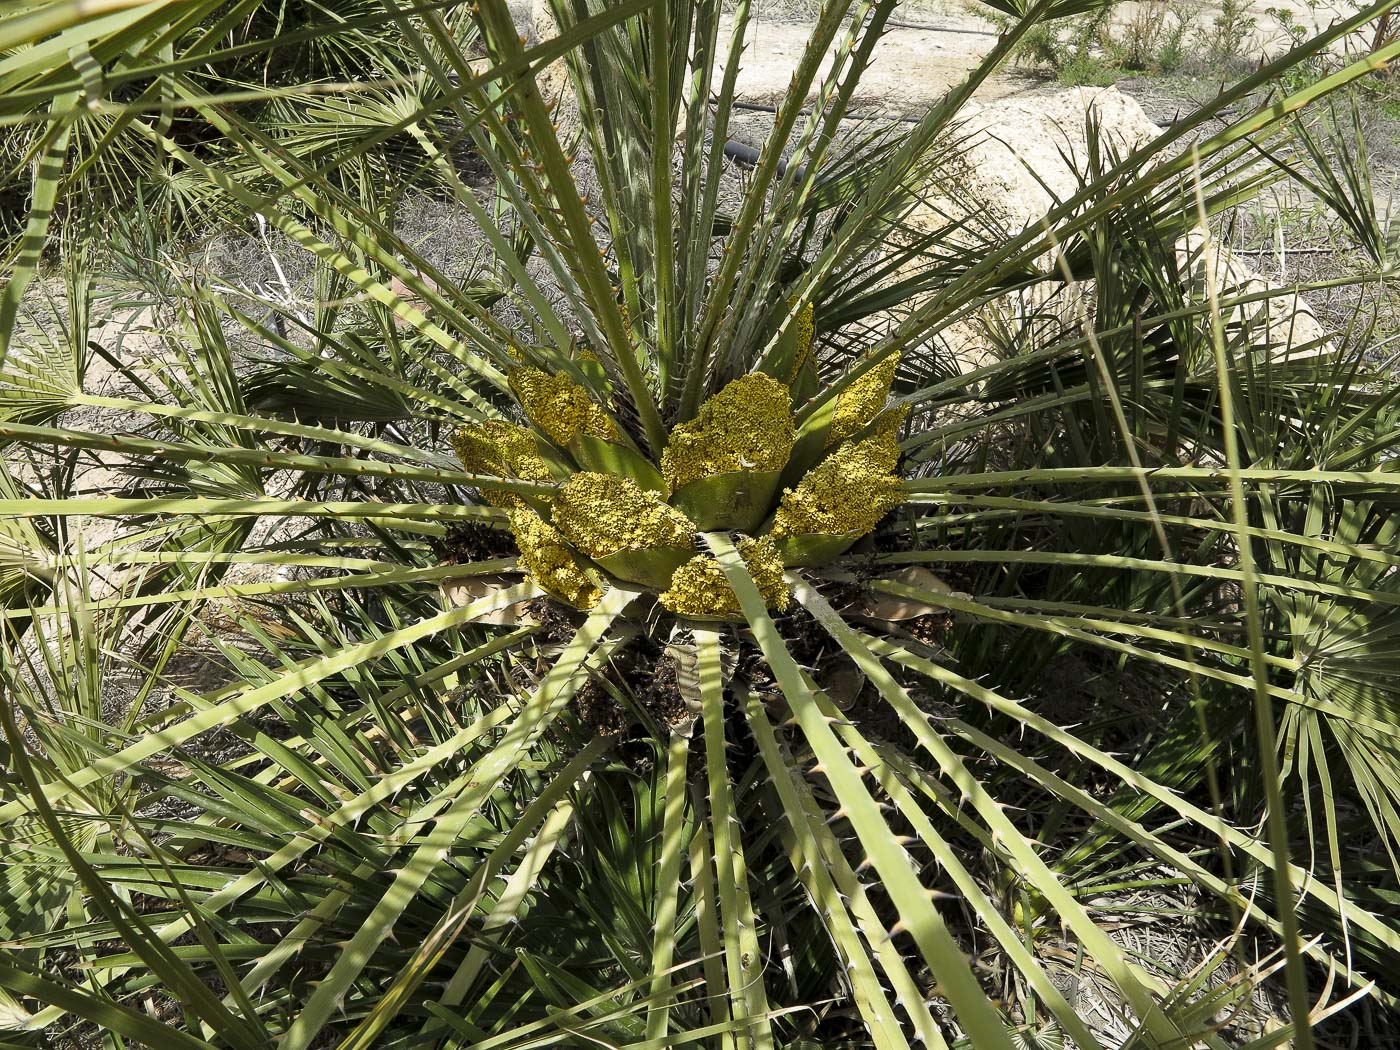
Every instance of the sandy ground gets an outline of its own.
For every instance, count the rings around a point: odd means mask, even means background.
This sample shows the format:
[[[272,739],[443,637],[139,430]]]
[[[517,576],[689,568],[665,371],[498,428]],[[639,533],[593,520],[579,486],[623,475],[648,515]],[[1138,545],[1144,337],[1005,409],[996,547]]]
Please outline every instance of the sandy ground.
[[[920,116],[950,89],[963,80],[993,48],[998,36],[992,21],[972,13],[947,10],[919,14],[920,29],[906,23],[893,26],[879,44],[871,67],[862,78],[853,103],[854,112]],[[812,31],[809,21],[752,20],[746,35],[746,58],[738,82],[738,97],[747,102],[773,104],[782,99]],[[1304,0],[1254,0],[1246,13],[1257,23],[1242,49],[1246,58],[1270,57],[1286,49],[1290,40],[1282,24],[1289,22],[1319,30],[1357,9],[1351,4],[1328,2],[1311,4]],[[1188,0],[1125,0],[1115,8],[1114,20],[1123,25],[1137,17],[1172,10],[1190,11],[1196,25],[1208,26],[1221,11],[1218,3],[1193,4]],[[1044,87],[1044,77],[1023,68],[1004,68],[979,87],[975,98],[989,102]],[[722,25],[722,40],[729,38],[732,22]],[[831,68],[829,55],[822,63],[822,73]]]
[[[857,112],[920,115],[941,99],[948,89],[962,81],[992,49],[998,39],[989,21],[966,15],[949,15],[938,18],[936,31],[898,27],[890,29],[877,47],[872,66],[865,72],[856,91],[854,108]],[[773,104],[783,98],[792,74],[799,63],[811,31],[810,25],[785,22],[752,22],[746,36],[747,56],[738,81],[738,94],[743,101]],[[1040,80],[1015,70],[998,74],[980,88],[978,98],[1001,98],[1035,86]],[[818,83],[831,64],[829,55],[822,65]],[[726,39],[731,27],[724,26]]]

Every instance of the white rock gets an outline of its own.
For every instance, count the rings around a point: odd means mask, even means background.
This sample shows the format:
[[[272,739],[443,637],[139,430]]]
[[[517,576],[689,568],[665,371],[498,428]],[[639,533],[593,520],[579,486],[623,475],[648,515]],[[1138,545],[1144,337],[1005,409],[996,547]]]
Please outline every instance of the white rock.
[[[1089,158],[1087,127],[1091,118],[1098,121],[1105,142],[1121,155],[1143,146],[1162,132],[1148,119],[1139,102],[1112,88],[1074,88],[1055,95],[1039,94],[982,104],[971,102],[965,107],[960,135],[968,145],[963,160],[970,179],[969,191],[983,204],[992,208],[1013,233],[1038,220],[1060,200],[1073,196],[1080,189],[1080,176],[1087,169]]]
[[[1227,327],[1247,323],[1252,326],[1251,337],[1254,342],[1265,341],[1280,351],[1288,351],[1290,357],[1309,356],[1328,350],[1325,331],[1308,304],[1295,292],[1289,292],[1225,310],[1222,319]],[[1205,280],[1208,275],[1215,283],[1216,294],[1222,298],[1238,297],[1260,293],[1279,287],[1261,276],[1224,246],[1198,229],[1179,240],[1176,247],[1178,261],[1201,285],[1197,295],[1206,295]]]
[[[1138,102],[1113,88],[1077,88],[1059,93],[968,104],[957,138],[962,144],[957,161],[940,175],[909,220],[914,228],[935,229],[951,221],[967,221],[995,239],[1010,237],[1038,224],[1055,205],[1077,193],[1089,166],[1088,128],[1091,116],[1098,124],[1102,141],[1121,157],[1152,141],[1162,130],[1149,120]],[[1082,320],[1093,298],[1049,283],[1001,298],[974,317],[951,324],[937,337],[946,355],[961,372],[989,363],[988,327],[1047,312],[1070,325]],[[1225,320],[1236,323],[1248,319],[1260,326],[1253,338],[1293,352],[1324,339],[1323,330],[1306,304],[1292,292],[1232,310]],[[1212,264],[1221,295],[1238,295],[1267,290],[1272,285],[1213,241],[1202,250],[1202,236],[1197,232],[1179,241],[1178,255],[1184,267],[1189,263],[1199,285],[1192,294],[1204,296],[1203,276]]]

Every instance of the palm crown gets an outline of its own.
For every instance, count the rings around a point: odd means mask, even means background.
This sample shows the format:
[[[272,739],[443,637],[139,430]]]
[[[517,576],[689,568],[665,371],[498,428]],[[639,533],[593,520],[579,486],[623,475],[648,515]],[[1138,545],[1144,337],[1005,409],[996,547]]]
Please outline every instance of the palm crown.
[[[916,124],[853,132],[843,119],[896,3],[825,3],[762,149],[739,188],[724,154],[750,6],[641,0],[552,4],[558,34],[527,49],[504,2],[365,7],[294,34],[322,57],[380,55],[355,138],[314,139],[293,101],[324,85],[229,80],[277,37],[226,38],[237,19],[220,5],[36,5],[3,29],[2,112],[31,130],[32,204],[5,295],[0,554],[7,754],[0,931],[15,951],[0,967],[9,1027],[166,1047],[570,1046],[1275,1045],[1215,1015],[1247,1008],[1252,983],[1223,948],[1179,980],[1113,935],[1111,918],[1147,887],[1215,934],[1277,948],[1297,1041],[1358,995],[1394,1001],[1396,863],[1396,400],[1368,359],[1365,326],[1308,345],[1279,344],[1267,313],[1279,295],[1223,282],[1210,256],[1212,220],[1283,178],[1307,178],[1387,274],[1390,244],[1362,181],[1309,176],[1309,159],[1355,171],[1293,115],[1387,62],[1398,45],[1379,47],[1205,135],[1207,124],[1389,9],[1385,2],[1335,24],[1129,155],[1090,132],[1082,186],[1024,231],[914,218],[959,152],[961,108],[1027,32],[1084,4],[1004,5],[1013,22],[984,63]],[[255,217],[309,259],[310,299],[263,295],[161,262],[151,242],[102,226],[100,173],[122,143],[140,143],[155,175],[135,188],[155,230]],[[481,255],[453,276],[423,256],[392,220],[396,179],[433,182],[471,216]],[[113,287],[147,311],[160,349],[137,363],[106,352],[123,396],[91,389],[94,297]],[[62,303],[25,298],[62,199]],[[96,499],[71,467],[86,455],[123,469],[128,489]],[[193,646],[215,657],[229,681],[199,692],[175,674]],[[981,360],[949,354],[942,333],[981,318]],[[133,699],[115,719],[103,698],[134,676]],[[461,170],[464,151],[491,173],[484,187]],[[994,308],[1011,300],[1038,305],[999,324]],[[1083,980],[1112,1011],[1091,1020]],[[540,92],[564,61],[567,93]],[[1108,683],[1055,690],[1056,675]],[[61,470],[25,466],[53,449]]]

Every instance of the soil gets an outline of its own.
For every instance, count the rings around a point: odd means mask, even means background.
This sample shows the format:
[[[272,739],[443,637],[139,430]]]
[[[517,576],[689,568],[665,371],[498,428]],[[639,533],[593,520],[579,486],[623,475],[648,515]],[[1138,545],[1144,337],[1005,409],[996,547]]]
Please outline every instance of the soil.
[[[966,77],[994,47],[1001,28],[990,18],[974,12],[971,5],[922,5],[914,21],[895,20],[880,42],[871,66],[855,89],[854,112],[920,117]],[[1143,105],[1157,122],[1174,110],[1189,111],[1229,80],[1287,49],[1290,39],[1283,23],[1319,31],[1357,9],[1353,5],[1282,0],[1266,3],[1257,1],[1245,4],[1240,16],[1255,23],[1239,44],[1240,60],[1234,70],[1200,68],[1187,78],[1136,77],[1117,86],[1136,97],[1135,87],[1143,89]],[[773,20],[783,10],[768,6],[762,19],[751,22],[746,39],[748,54],[738,81],[738,97],[744,101],[773,104],[782,98],[810,35],[811,26],[799,4],[789,7],[790,20]],[[1047,77],[1033,68],[1013,65],[989,77],[973,97],[985,102],[1046,88]],[[1164,7],[1159,0],[1128,0],[1115,6],[1115,24],[1127,24],[1146,7]],[[1220,2],[1191,5],[1190,14],[1196,25],[1207,26],[1222,14]],[[721,39],[727,40],[732,22],[722,24]],[[820,67],[823,73],[830,67],[829,57]]]
[[[918,29],[896,26],[881,40],[870,68],[863,74],[854,96],[853,111],[864,115],[921,116],[957,84],[994,48],[998,34],[990,22],[977,16],[956,14],[939,17],[935,28]],[[746,38],[748,57],[738,79],[737,96],[745,102],[775,104],[784,98],[791,76],[802,56],[811,31],[809,23],[751,22]],[[976,92],[979,99],[997,99],[1036,88],[1043,80],[1029,72],[1012,69],[993,76]],[[816,84],[830,67],[830,57],[822,62]],[[722,25],[721,39],[727,38],[731,27]]]

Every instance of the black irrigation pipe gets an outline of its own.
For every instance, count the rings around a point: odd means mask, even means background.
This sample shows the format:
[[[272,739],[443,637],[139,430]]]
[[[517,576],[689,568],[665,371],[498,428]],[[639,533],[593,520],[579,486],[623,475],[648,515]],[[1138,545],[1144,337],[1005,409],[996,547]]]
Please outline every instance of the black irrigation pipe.
[[[1272,247],[1255,249],[1237,248],[1230,248],[1226,246],[1231,254],[1255,256],[1274,255],[1288,256],[1303,255],[1329,255],[1344,254],[1359,250],[1355,248],[1322,246],[1291,248],[1285,246],[1282,251]]]
[[[723,150],[725,156],[744,166],[751,167],[756,165],[760,155],[760,150],[734,139],[728,139]],[[916,124],[921,122],[920,118],[901,116],[879,117],[852,114],[843,116],[841,120],[869,122],[900,122]],[[777,114],[777,107],[770,105],[732,100],[732,108]],[[780,177],[786,173],[788,162],[781,158],[778,163],[778,173]],[[800,110],[800,115],[809,116],[812,112],[811,107]],[[796,175],[800,180],[804,175],[803,169],[799,168]]]
[[[998,36],[1001,35],[994,30],[955,27],[904,21],[888,20],[883,24],[887,27],[948,34]],[[777,19],[777,24],[794,24],[789,20]],[[761,25],[766,23],[755,21],[754,25]]]
[[[842,120],[864,122],[901,122],[913,124],[921,123],[922,118],[899,115],[885,116],[876,116],[857,114],[842,115]],[[746,102],[736,99],[731,102],[733,108],[751,111],[777,114],[777,107],[767,104]],[[799,115],[806,116],[811,115],[812,111],[810,107],[805,107],[799,111]]]
[[[1000,34],[993,30],[965,28],[958,28],[946,26],[889,20],[884,25],[891,27],[950,34],[972,35],[999,36]]]
[[[760,156],[759,149],[733,139],[728,139],[725,144],[723,150],[724,155],[744,167],[755,167]],[[780,158],[778,162],[778,173],[780,177],[786,174],[787,166],[787,161]],[[805,173],[800,166],[797,175],[799,179],[803,177]]]

